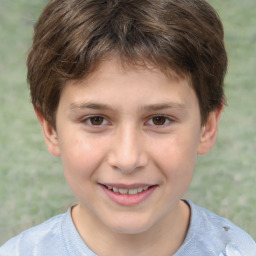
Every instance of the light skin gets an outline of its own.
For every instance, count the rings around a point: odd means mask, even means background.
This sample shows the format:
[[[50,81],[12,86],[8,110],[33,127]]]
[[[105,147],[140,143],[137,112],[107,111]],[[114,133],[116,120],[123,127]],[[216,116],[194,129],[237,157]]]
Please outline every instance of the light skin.
[[[49,151],[55,156],[61,156],[66,179],[79,204],[72,208],[72,217],[78,231],[85,242],[96,254],[105,256],[112,255],[171,255],[176,252],[183,242],[189,225],[190,213],[189,205],[180,200],[186,191],[191,181],[197,155],[207,153],[214,144],[217,134],[218,121],[223,107],[210,113],[206,124],[202,127],[198,101],[194,91],[186,79],[170,79],[157,69],[129,66],[125,68],[114,58],[101,63],[98,69],[84,79],[77,81],[69,81],[65,86],[62,92],[56,116],[56,129],[52,128],[38,111],[36,112],[44,133],[45,140]],[[122,195],[119,191],[114,192],[113,187],[130,191],[138,190],[136,195]],[[147,188],[144,192],[140,192],[142,187]]]

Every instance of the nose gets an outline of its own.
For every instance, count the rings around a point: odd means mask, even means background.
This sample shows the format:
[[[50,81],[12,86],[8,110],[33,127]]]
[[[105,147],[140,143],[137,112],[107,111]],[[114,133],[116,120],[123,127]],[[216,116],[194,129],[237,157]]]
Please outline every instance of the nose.
[[[148,161],[148,157],[146,151],[143,149],[145,148],[144,141],[142,134],[135,128],[129,127],[119,128],[116,132],[114,136],[111,144],[111,148],[108,155],[108,162],[111,167],[124,173],[128,174],[143,168],[147,165]]]

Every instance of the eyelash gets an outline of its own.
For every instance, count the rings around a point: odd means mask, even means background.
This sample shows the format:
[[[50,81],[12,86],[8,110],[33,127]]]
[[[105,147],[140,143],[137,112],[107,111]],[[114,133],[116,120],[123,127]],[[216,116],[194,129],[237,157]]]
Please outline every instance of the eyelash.
[[[107,122],[108,123],[107,119],[102,116],[98,115],[93,115],[95,116],[90,116],[85,118],[85,119],[82,120],[82,124],[83,123],[89,126],[100,127],[104,125],[107,125],[106,123],[104,124],[104,122]],[[102,121],[102,123],[101,123],[97,125],[98,124],[93,124],[92,121],[93,119],[97,122],[96,118],[97,119],[101,119]]]
[[[162,115],[155,115],[151,117],[146,123],[148,123],[149,124],[150,122],[150,126],[153,126],[159,128],[163,128],[170,125],[170,123],[174,122],[174,120],[168,116]],[[165,120],[161,120],[165,122],[162,124],[154,124],[153,121],[154,118],[162,118]]]
[[[168,116],[162,115],[157,115],[150,117],[146,123],[146,124],[150,124],[148,125],[153,126],[159,128],[165,127],[169,125],[174,121],[173,119]],[[94,116],[90,116],[82,120],[82,123],[84,123],[89,126],[97,127],[101,127],[110,124],[104,116],[96,115]],[[160,124],[156,124],[154,123],[154,118],[160,118],[159,122],[160,120]],[[99,124],[93,124],[92,120],[93,121],[100,122]],[[161,123],[161,121],[163,121],[163,123]],[[99,119],[101,120],[96,120]],[[162,118],[163,120],[161,120]],[[155,120],[156,121],[158,120]]]

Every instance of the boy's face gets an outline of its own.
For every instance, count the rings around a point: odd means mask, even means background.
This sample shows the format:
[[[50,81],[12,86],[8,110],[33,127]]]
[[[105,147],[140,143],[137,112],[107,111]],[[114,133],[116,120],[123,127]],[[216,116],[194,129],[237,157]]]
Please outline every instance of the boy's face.
[[[73,81],[66,84],[61,96],[56,117],[56,131],[49,126],[45,120],[41,119],[48,148],[53,155],[61,155],[63,163],[65,176],[70,187],[80,204],[80,208],[90,220],[111,230],[123,233],[138,233],[147,230],[171,216],[175,218],[177,212],[178,203],[190,184],[197,155],[206,153],[211,147],[215,141],[219,112],[211,113],[205,127],[201,127],[200,112],[197,98],[192,88],[186,80],[169,80],[161,71],[134,67],[129,67],[124,70],[116,60],[109,60],[102,63],[98,70],[82,81]]]

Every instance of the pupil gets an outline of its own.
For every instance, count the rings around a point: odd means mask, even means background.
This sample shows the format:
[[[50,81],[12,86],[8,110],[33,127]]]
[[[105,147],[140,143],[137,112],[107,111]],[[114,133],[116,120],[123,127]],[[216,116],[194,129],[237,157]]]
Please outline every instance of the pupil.
[[[93,125],[101,125],[103,121],[103,118],[98,116],[94,117],[93,116],[90,120]]]
[[[166,119],[166,118],[162,116],[158,116],[153,118],[153,123],[156,125],[163,125],[165,123]]]

